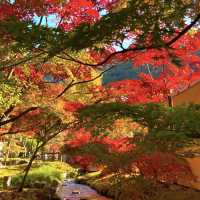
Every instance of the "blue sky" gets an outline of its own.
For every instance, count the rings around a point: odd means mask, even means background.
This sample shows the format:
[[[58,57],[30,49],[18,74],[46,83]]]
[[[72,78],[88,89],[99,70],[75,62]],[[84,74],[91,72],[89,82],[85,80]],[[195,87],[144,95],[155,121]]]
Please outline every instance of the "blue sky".
[[[60,18],[55,14],[50,14],[50,16],[49,14],[47,18],[48,26],[51,27],[56,27],[58,23],[60,20]],[[100,11],[100,15],[103,16],[107,14],[107,10],[105,9],[104,9]],[[38,23],[40,20],[40,16],[39,18],[36,14],[34,17],[34,22]],[[45,17],[42,21],[42,25],[46,25],[46,20]]]
[[[49,27],[56,27],[59,21],[59,19],[57,15],[55,14],[52,14],[48,15],[47,19],[47,23]],[[34,17],[34,22],[37,23],[40,21],[40,16],[39,18],[36,14]],[[44,17],[42,21],[42,25],[46,25],[46,19],[45,18],[47,17]]]

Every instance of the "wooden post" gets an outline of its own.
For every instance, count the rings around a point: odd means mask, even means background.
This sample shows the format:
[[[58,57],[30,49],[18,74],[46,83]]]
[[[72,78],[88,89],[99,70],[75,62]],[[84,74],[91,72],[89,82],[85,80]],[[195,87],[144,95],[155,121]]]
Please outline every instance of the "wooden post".
[[[10,187],[11,183],[11,176],[4,176],[3,179],[3,189],[8,189],[6,188]]]
[[[173,107],[173,101],[172,96],[168,96],[168,103],[169,107]]]

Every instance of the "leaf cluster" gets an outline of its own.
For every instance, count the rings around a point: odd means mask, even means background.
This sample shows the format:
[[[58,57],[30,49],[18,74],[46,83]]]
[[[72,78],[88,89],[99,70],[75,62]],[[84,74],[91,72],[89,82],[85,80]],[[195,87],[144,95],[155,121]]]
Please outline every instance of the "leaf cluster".
[[[129,0],[125,7],[115,12],[109,12],[94,24],[83,23],[79,26],[67,32],[63,31],[60,27],[50,28],[43,25],[37,25],[33,19],[26,21],[20,21],[13,17],[6,21],[0,22],[0,26],[3,33],[10,34],[14,39],[18,47],[22,47],[30,49],[37,46],[40,48],[48,48],[51,56],[55,55],[66,49],[76,51],[87,48],[96,48],[98,43],[105,44],[110,44],[114,41],[122,41],[131,31],[134,35],[139,29],[140,33],[137,37],[137,46],[146,46],[149,36],[151,35],[153,45],[163,45],[163,36],[169,36],[174,34],[176,30],[182,28],[184,25],[184,17],[190,15],[191,18],[195,17],[198,4],[192,1],[174,0],[166,1],[156,0],[150,1],[136,0]],[[76,13],[71,13],[72,18]]]
[[[77,117],[79,118],[81,124],[82,124],[87,128],[91,128],[99,133],[103,131],[107,128],[112,129],[112,124],[116,119],[125,118],[130,118],[134,121],[137,122],[146,127],[148,127],[149,132],[153,133],[161,131],[168,131],[187,134],[187,136],[194,137],[200,137],[200,122],[199,124],[200,116],[200,109],[199,105],[192,104],[179,106],[172,108],[165,105],[153,103],[136,105],[131,105],[116,103],[108,103],[106,104],[101,104],[89,106],[85,108],[80,110]]]

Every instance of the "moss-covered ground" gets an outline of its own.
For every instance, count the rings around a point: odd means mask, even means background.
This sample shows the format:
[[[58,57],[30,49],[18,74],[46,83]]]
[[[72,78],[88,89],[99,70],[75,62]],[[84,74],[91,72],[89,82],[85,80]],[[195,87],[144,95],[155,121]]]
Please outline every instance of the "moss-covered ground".
[[[119,200],[191,200],[200,200],[200,191],[190,188],[175,184],[168,185],[161,183],[155,183],[145,180],[141,177],[134,177],[115,174],[100,175],[99,173],[92,173],[84,175],[78,178],[79,181],[87,184],[98,191],[100,193],[111,198]]]

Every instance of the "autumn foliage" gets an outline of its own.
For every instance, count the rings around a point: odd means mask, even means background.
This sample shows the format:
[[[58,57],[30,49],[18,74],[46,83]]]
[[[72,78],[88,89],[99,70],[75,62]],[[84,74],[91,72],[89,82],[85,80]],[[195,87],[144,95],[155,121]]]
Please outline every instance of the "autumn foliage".
[[[64,110],[72,112],[78,111],[80,109],[84,107],[84,104],[77,102],[65,101],[64,106]]]
[[[65,144],[69,151],[79,150],[90,145],[101,148],[103,146],[106,154],[115,165],[120,164],[120,168],[122,164],[121,160],[128,160],[140,170],[141,175],[148,179],[172,183],[176,182],[178,176],[189,171],[186,165],[179,163],[175,155],[157,151],[150,154],[140,153],[136,160],[130,158],[135,152],[139,146],[134,139],[135,134],[118,134],[119,130],[110,134],[109,129],[103,130],[104,124],[115,127],[109,121],[105,123],[97,116],[94,120],[96,124],[87,128],[83,122],[90,122],[87,115],[82,121],[77,117],[79,112],[90,105],[102,103],[115,102],[132,105],[137,104],[165,102],[169,96],[184,90],[200,80],[200,62],[199,1],[185,0],[160,1],[110,0],[18,0],[12,1],[2,0],[0,4],[0,67],[1,88],[0,95],[1,105],[6,104],[8,95],[15,100],[5,108],[0,106],[0,129],[5,128],[9,132],[5,134],[18,134],[38,140],[38,148],[35,152],[35,157],[39,150],[50,140],[54,139],[50,146],[52,152],[60,151],[60,144]],[[129,61],[134,69],[146,66],[161,72],[155,77],[151,70],[146,73],[141,73],[133,80],[121,80],[104,85],[100,84],[102,76],[111,70],[115,70],[115,65]],[[92,151],[82,156],[81,152],[74,157],[74,162],[85,167],[96,161]],[[160,128],[164,118],[156,118],[157,112],[152,108],[140,121],[144,121],[149,117],[148,121],[145,125],[152,124]],[[23,112],[28,106],[38,108]],[[141,140],[146,136],[147,131],[142,133]],[[100,132],[94,130],[102,125]],[[66,131],[62,138],[56,137]],[[126,121],[122,121],[122,126],[126,126]],[[136,130],[134,126],[130,125],[131,130]],[[152,130],[150,126],[145,129]],[[122,114],[122,109],[117,114]],[[115,113],[109,118],[115,117]]]
[[[150,179],[156,181],[171,183],[177,183],[178,179],[179,181],[182,176],[182,178],[187,176],[191,178],[192,179],[191,173],[190,169],[188,165],[182,161],[178,160],[176,156],[172,154],[159,152],[154,152],[154,153],[147,155],[141,155],[136,162],[134,162],[133,166],[135,165],[139,170],[140,172],[145,178]]]

